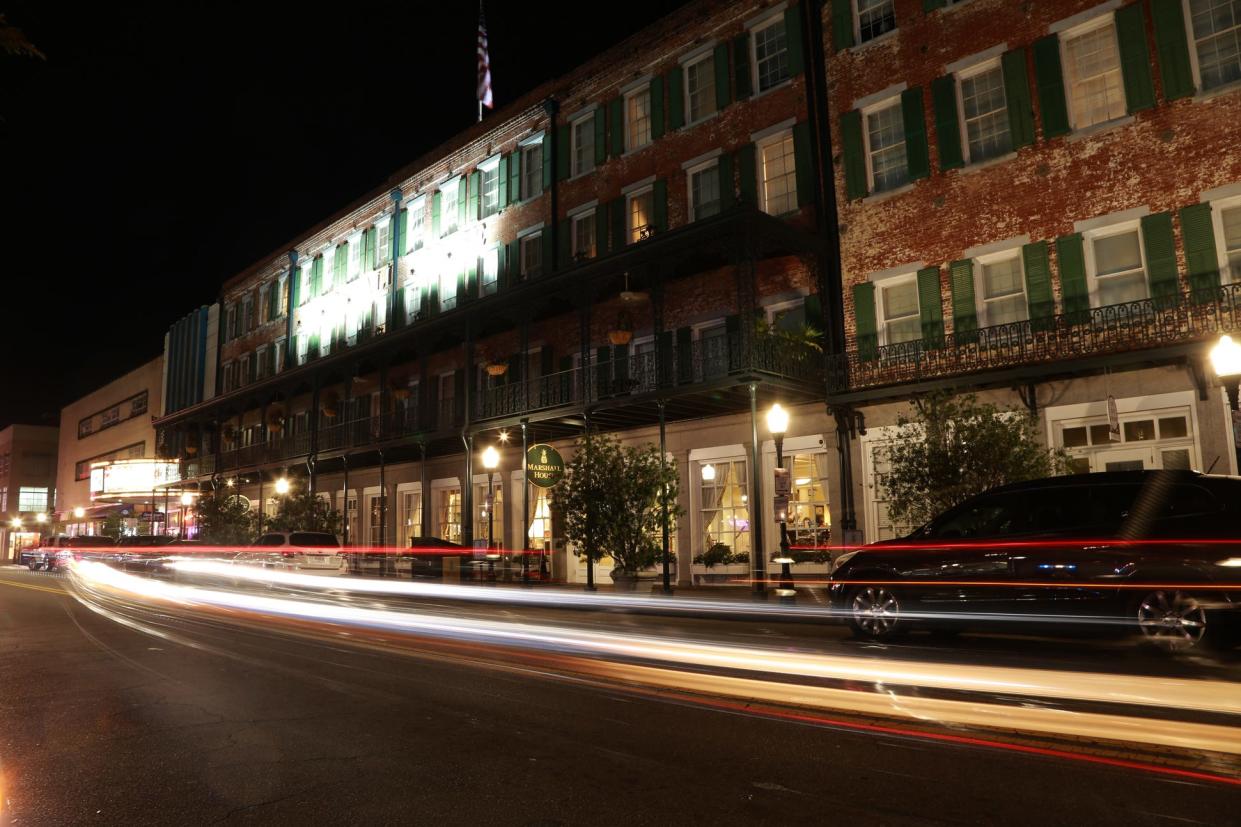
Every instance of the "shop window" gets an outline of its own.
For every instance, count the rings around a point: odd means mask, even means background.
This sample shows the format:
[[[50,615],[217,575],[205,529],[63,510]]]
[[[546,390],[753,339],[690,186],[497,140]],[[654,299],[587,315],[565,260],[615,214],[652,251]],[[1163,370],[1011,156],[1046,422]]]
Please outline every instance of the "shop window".
[[[729,563],[751,563],[751,522],[748,492],[747,463],[743,458],[699,463],[700,494],[700,553],[711,555]]]
[[[830,519],[828,505],[828,453],[820,451],[812,453],[796,453],[784,456],[784,465],[790,472],[791,488],[786,523],[790,545],[794,546],[819,548],[827,546],[830,538]]]
[[[437,522],[438,536],[442,539],[456,543],[461,543],[461,488],[456,488],[440,490],[437,494],[438,499],[437,508]]]
[[[400,510],[398,519],[401,527],[400,535],[396,540],[401,545],[405,545],[413,538],[421,536],[422,520],[422,497],[421,492],[401,492],[399,504]]]
[[[474,539],[485,541],[488,537],[488,512],[486,498],[488,491],[488,485],[484,482],[475,484],[473,507],[475,512],[474,531]],[[491,524],[494,547],[504,547],[504,502],[503,485],[497,481],[492,488],[493,499],[492,520]]]

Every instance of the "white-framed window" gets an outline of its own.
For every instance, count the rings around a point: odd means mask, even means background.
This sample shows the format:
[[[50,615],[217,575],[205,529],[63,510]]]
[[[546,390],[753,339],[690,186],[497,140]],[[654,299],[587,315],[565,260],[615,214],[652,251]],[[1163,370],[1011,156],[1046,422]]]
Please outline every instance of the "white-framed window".
[[[596,212],[594,208],[571,216],[572,231],[571,238],[573,256],[575,260],[593,258],[597,255],[596,230]]]
[[[1127,222],[1119,225],[1085,233],[1085,258],[1092,307],[1100,307],[1148,299],[1146,268],[1139,222]]]
[[[766,138],[759,142],[758,154],[761,206],[764,212],[773,215],[780,215],[797,210],[796,170],[795,163],[794,144],[791,129]]]
[[[1206,91],[1241,79],[1241,4],[1234,0],[1186,0],[1187,17],[1189,24],[1193,61],[1200,87]]]
[[[748,463],[744,456],[732,457],[697,461],[695,478],[698,484],[697,513],[694,521],[698,536],[694,545],[697,555],[706,554],[715,559],[718,565],[751,564],[752,538],[751,506],[748,494]]]
[[[535,231],[522,236],[520,240],[520,264],[522,276],[527,278],[540,275],[542,268],[542,231]]]
[[[481,191],[479,201],[480,219],[484,219],[497,213],[499,209],[499,157],[497,156],[484,162],[479,166]]]
[[[444,311],[450,310],[456,307],[457,301],[458,272],[454,265],[446,264],[439,277],[439,291],[440,309]]]
[[[255,372],[256,378],[260,380],[267,377],[267,366],[268,346],[264,345],[260,345],[256,350],[255,357],[256,368]]]
[[[916,271],[875,281],[876,312],[881,345],[890,345],[920,339],[922,335],[919,298]]]
[[[627,236],[630,244],[648,238],[652,232],[654,223],[653,202],[653,189],[649,187],[627,194]]]
[[[570,133],[571,147],[571,176],[578,176],[594,170],[595,166],[595,120],[596,114],[592,112],[578,118],[571,123]]]
[[[253,298],[250,294],[246,294],[242,300],[244,331],[248,332],[254,329],[255,325],[255,310]]]
[[[1002,67],[997,59],[958,73],[957,78],[959,115],[963,136],[962,144],[967,162],[976,163],[1006,154],[1011,150],[1011,137]]]
[[[856,28],[855,35],[856,41],[860,44],[873,40],[896,28],[894,8],[894,0],[853,0],[855,7],[854,19]]]
[[[694,221],[719,214],[721,206],[721,186],[718,159],[713,159],[686,170],[687,178],[689,209],[689,220]]]
[[[867,168],[871,192],[882,192],[898,188],[909,182],[904,124],[900,98],[896,97],[871,107],[863,113],[865,122],[864,135]]]
[[[1028,303],[1026,298],[1023,265],[1020,247],[1000,253],[979,257],[975,263],[976,294],[978,298],[979,325],[985,327],[1028,320]]]
[[[1060,39],[1070,117],[1074,129],[1082,129],[1122,117],[1126,114],[1126,102],[1121,71],[1118,45],[1113,15],[1106,14],[1063,33]]]
[[[396,539],[399,545],[405,545],[413,538],[422,537],[422,490],[401,490],[398,495],[398,535]]]
[[[762,93],[790,79],[786,30],[783,14],[777,14],[753,27],[751,31],[753,47],[752,62],[752,75],[756,80],[756,91]]]
[[[685,64],[685,85],[687,123],[695,123],[715,113],[717,104],[715,86],[714,54],[708,50],[705,54]]]
[[[407,215],[407,227],[406,252],[412,253],[422,248],[425,242],[426,202],[426,196],[419,196],[410,202]]]
[[[19,491],[19,512],[46,512],[48,508],[49,489],[45,487],[32,487],[20,486]]]
[[[277,339],[273,346],[274,352],[272,360],[273,368],[273,372],[277,374],[281,372],[285,369],[286,355],[286,338],[282,337]]]
[[[479,260],[479,280],[481,295],[486,296],[496,293],[498,289],[498,247],[492,247],[483,252]]]
[[[362,232],[348,238],[348,255],[346,279],[349,283],[355,280],[361,275],[363,259],[363,237]],[[329,289],[335,279],[325,278],[326,285]]]
[[[1214,204],[1213,217],[1217,223],[1215,229],[1221,268],[1221,284],[1241,283],[1241,197]]]
[[[541,139],[523,145],[521,149],[521,199],[526,200],[538,196],[543,192],[543,143]]]
[[[629,92],[625,95],[624,105],[626,128],[626,150],[634,150],[644,146],[651,141],[651,104],[649,84]]]
[[[1186,470],[1200,468],[1200,447],[1197,443],[1197,429],[1191,395],[1183,392],[1117,399],[1119,430],[1112,432],[1104,402],[1049,407],[1045,411],[1052,444],[1068,452],[1071,473],[1159,469]]]
[[[458,203],[459,199],[460,178],[453,178],[444,184],[441,190],[442,194],[441,203],[441,228],[445,234],[452,233],[458,229],[459,217]]]
[[[391,219],[386,217],[379,220],[372,231],[375,235],[376,252],[375,259],[377,269],[385,266],[391,261]]]
[[[286,274],[279,277],[277,284],[276,299],[276,312],[278,318],[283,317],[288,313],[289,309],[288,303],[289,293],[289,275]]]

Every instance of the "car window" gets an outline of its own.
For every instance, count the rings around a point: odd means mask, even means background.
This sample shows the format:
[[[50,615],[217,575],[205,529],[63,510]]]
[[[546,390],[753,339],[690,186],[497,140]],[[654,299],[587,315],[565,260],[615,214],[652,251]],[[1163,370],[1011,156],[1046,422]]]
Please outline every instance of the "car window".
[[[1028,489],[1013,495],[1020,498],[1023,515],[1019,525],[1014,526],[1015,531],[1030,534],[1072,532],[1084,529],[1095,523],[1098,517],[1092,512],[1088,486],[1051,486],[1044,488]]]
[[[277,534],[270,534],[262,536],[257,543],[257,545],[264,546],[280,546],[284,544],[284,539],[283,535]]]
[[[980,497],[969,501],[948,512],[931,527],[930,536],[940,539],[964,539],[990,537],[1013,533],[1021,522],[1020,498],[1013,495],[994,495]]]
[[[294,532],[290,538],[290,544],[303,547],[329,547],[333,548],[340,547],[337,538],[332,534],[321,532]]]

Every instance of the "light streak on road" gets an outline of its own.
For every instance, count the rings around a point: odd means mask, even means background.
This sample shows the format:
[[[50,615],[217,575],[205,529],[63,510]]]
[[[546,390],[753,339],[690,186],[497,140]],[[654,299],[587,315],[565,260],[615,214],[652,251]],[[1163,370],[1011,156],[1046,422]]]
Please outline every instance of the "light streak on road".
[[[95,562],[81,561],[72,568],[72,579],[80,600],[143,598],[160,604],[228,613],[236,618],[275,619],[301,624],[302,631],[331,637],[350,629],[361,639],[367,630],[401,636],[419,646],[433,641],[505,652],[508,658],[540,657],[560,671],[627,685],[822,710],[834,710],[954,726],[981,727],[1111,741],[1122,741],[1241,756],[1241,728],[1221,724],[1159,718],[1160,710],[1187,710],[1219,717],[1241,716],[1241,692],[1230,682],[1055,670],[886,660],[880,658],[794,651],[747,644],[694,641],[612,631],[600,632],[549,623],[503,621],[429,613],[419,609],[372,608],[293,595],[256,594],[137,577]],[[342,588],[341,579],[259,570],[255,579],[326,591]],[[456,591],[451,587],[360,580],[374,593],[398,591],[412,595],[444,597]],[[1056,707],[1054,701],[1142,707],[1143,713],[1085,711]],[[242,577],[241,567],[202,568],[213,565],[203,561],[186,570]],[[547,603],[574,595],[541,595]]]

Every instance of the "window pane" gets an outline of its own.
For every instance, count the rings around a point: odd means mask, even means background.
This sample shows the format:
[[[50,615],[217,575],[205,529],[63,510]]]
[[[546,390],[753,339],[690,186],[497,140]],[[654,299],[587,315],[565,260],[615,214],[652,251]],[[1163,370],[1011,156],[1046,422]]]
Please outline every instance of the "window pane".
[[[1010,150],[1009,123],[1001,68],[997,67],[961,80],[961,92],[969,157],[973,163],[1001,155]]]
[[[712,114],[716,111],[716,106],[713,56],[709,56],[686,67],[686,86],[689,98],[689,121],[693,122]]]
[[[1114,27],[1111,23],[1065,40],[1064,51],[1069,82],[1074,127],[1079,129],[1121,117],[1125,114],[1125,104]]]
[[[1138,235],[1137,231],[1101,238],[1094,241],[1094,248],[1097,271],[1101,276],[1140,268],[1141,260]]]
[[[650,140],[650,97],[648,89],[630,95],[626,100],[628,131],[626,149],[630,150],[646,145]]]
[[[1190,453],[1188,449],[1175,449],[1171,450],[1166,450],[1161,452],[1162,467],[1169,470],[1190,470]]]
[[[1090,426],[1090,440],[1092,445],[1105,445],[1112,444],[1109,433],[1109,425],[1105,423]]]
[[[542,142],[524,148],[522,156],[522,199],[529,199],[542,193],[542,168],[543,164],[542,155]]]
[[[498,164],[488,169],[483,169],[481,174],[482,182],[482,197],[481,214],[484,218],[494,214],[498,211],[499,176]]]
[[[1188,435],[1187,421],[1185,417],[1168,417],[1159,419],[1159,433],[1161,439],[1183,438]]]
[[[918,314],[919,310],[917,287],[915,282],[910,281],[897,285],[883,288],[883,300],[885,316],[889,320],[900,317]]]
[[[893,4],[893,0],[857,0],[859,31],[859,41],[864,43],[896,28]]]
[[[769,214],[778,215],[794,211],[797,207],[796,194],[796,174],[793,142],[791,134],[762,145],[763,210]]]
[[[1227,253],[1226,273],[1223,277],[1225,281],[1231,283],[1241,282],[1241,206],[1221,211],[1221,218],[1225,249]]]
[[[1087,445],[1087,429],[1083,426],[1078,427],[1066,428],[1062,429],[1062,447],[1068,448],[1073,447],[1082,447]]]
[[[893,189],[908,182],[908,172],[906,163],[903,119],[899,103],[869,114],[867,118],[871,171],[876,192]]]
[[[718,214],[720,210],[720,198],[718,166],[714,165],[705,169],[699,170],[691,174],[691,202],[692,218],[696,220]]]
[[[595,152],[594,147],[594,116],[576,122],[573,126],[573,174],[577,175],[594,169]]]
[[[495,293],[498,288],[498,249],[493,248],[485,252],[480,260],[480,282],[483,295],[489,295]]]
[[[755,32],[754,36],[758,91],[762,92],[786,80],[789,76],[785,26],[782,18],[773,23]]]
[[[710,552],[714,549],[714,563],[725,564],[748,563],[751,549],[747,475],[745,460],[725,460],[701,465],[699,471],[701,487],[701,552]]]
[[[1191,21],[1203,87],[1207,89],[1241,79],[1241,0],[1189,0]]]
[[[1128,422],[1123,423],[1123,427],[1124,441],[1128,442],[1135,441],[1143,441],[1155,439],[1155,429],[1153,420],[1140,420],[1142,421]]]
[[[1003,260],[982,265],[983,296],[985,308],[985,320],[988,325],[1005,324],[1024,320],[1028,317],[1020,257]]]
[[[649,236],[653,217],[652,211],[653,195],[650,191],[637,195],[631,196],[629,208],[630,218],[630,243],[641,240]]]

